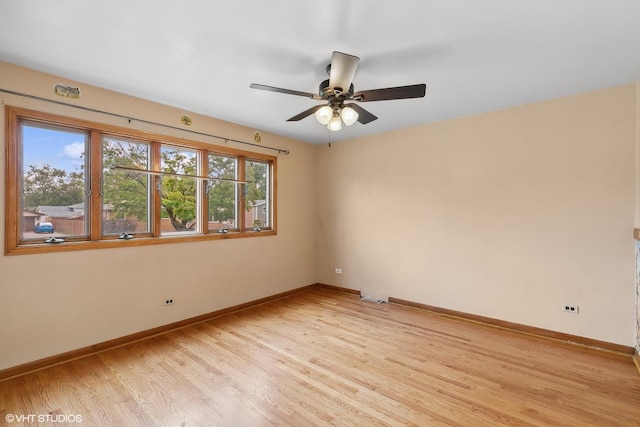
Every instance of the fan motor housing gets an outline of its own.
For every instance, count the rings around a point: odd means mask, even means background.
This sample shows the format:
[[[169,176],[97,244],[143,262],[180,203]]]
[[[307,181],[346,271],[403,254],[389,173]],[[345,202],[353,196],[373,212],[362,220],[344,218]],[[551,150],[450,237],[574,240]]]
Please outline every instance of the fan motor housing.
[[[319,95],[324,99],[338,98],[345,99],[349,98],[353,95],[354,91],[354,86],[355,85],[351,84],[348,91],[344,92],[341,88],[334,88],[330,87],[329,82],[329,78],[320,83],[319,88]]]

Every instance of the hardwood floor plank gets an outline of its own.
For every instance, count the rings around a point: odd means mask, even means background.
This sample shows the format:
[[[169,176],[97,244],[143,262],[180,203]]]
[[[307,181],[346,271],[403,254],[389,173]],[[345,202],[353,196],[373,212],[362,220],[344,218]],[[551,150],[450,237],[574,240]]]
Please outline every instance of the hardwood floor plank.
[[[0,424],[8,414],[82,415],[84,426],[257,426],[270,425],[303,426],[520,425],[640,426],[640,378],[630,355],[602,351],[483,324],[407,306],[362,301],[355,295],[325,288],[312,288],[286,297],[134,343],[0,382]]]

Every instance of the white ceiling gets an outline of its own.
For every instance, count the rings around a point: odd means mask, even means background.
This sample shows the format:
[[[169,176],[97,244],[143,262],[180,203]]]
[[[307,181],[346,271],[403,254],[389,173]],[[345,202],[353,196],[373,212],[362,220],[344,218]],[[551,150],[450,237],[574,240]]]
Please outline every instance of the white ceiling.
[[[331,135],[332,142],[616,85],[640,81],[640,0],[416,0],[390,1],[364,0],[247,0],[223,1],[201,0],[0,0],[0,56],[1,60],[184,109],[312,143],[329,142],[329,131],[310,117],[298,122],[285,122],[288,118],[320,102],[306,98],[250,89],[251,82],[315,93],[320,82],[328,77],[325,70],[334,49],[362,58],[354,79],[355,91],[422,83],[427,83],[427,97],[419,99],[384,101],[360,104],[379,118],[366,126],[359,123]]]

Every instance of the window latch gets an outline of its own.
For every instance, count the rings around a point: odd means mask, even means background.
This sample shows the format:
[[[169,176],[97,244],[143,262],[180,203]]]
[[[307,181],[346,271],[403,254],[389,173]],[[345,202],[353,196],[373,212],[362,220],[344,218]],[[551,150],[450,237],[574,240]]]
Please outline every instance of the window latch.
[[[123,240],[129,240],[134,238],[134,235],[126,233],[121,233],[123,234],[119,235],[118,239]]]

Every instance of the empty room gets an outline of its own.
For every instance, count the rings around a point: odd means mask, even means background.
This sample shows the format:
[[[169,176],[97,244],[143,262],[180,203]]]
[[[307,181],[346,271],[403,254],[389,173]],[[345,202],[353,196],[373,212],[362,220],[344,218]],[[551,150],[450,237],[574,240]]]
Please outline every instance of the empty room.
[[[15,426],[443,426],[623,426],[640,425],[640,19],[640,3],[634,0],[551,1],[467,0],[218,2],[32,0],[1,2],[0,25],[0,218],[0,425]]]

